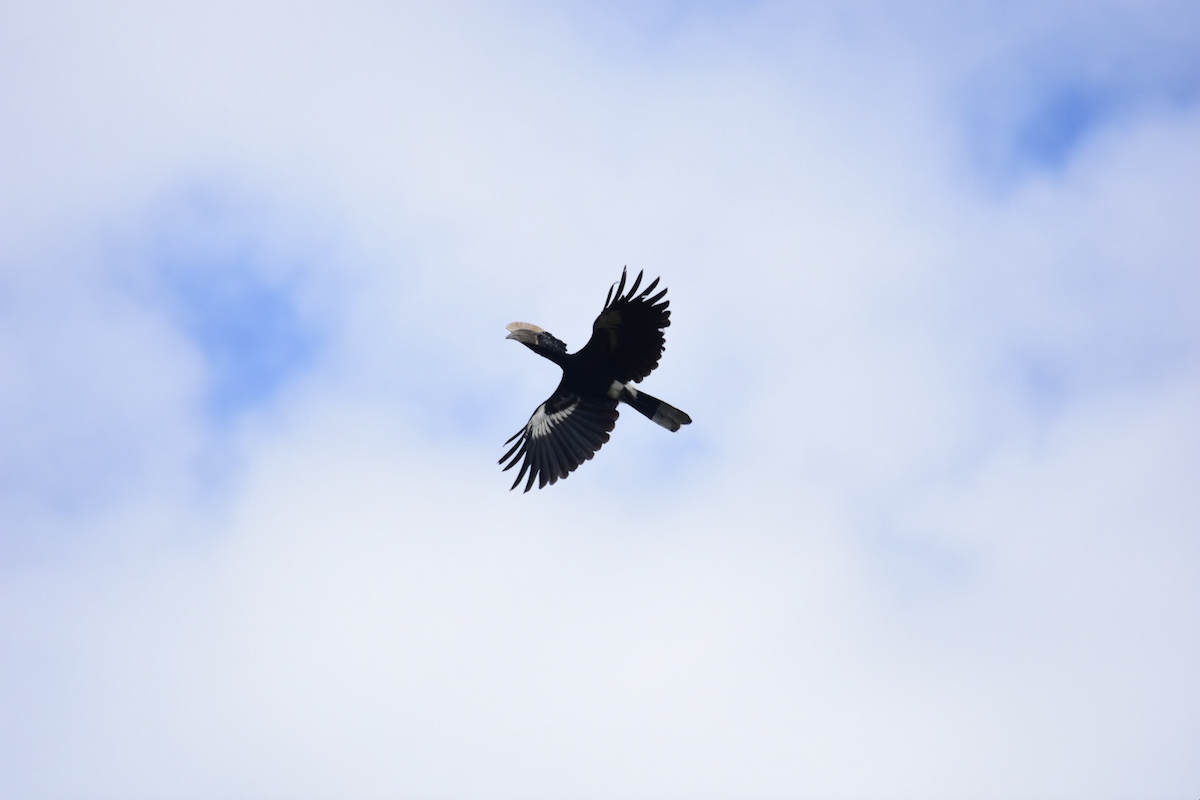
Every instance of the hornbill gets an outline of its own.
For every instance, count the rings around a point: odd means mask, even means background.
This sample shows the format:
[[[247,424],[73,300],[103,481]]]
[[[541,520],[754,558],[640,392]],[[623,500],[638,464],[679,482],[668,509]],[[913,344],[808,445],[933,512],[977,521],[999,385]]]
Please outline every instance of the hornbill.
[[[591,338],[580,351],[568,355],[565,343],[540,327],[519,321],[507,325],[508,336],[561,367],[563,374],[560,383],[550,397],[538,407],[524,427],[504,444],[516,442],[499,461],[507,472],[521,460],[521,468],[510,490],[515,489],[527,472],[526,493],[537,479],[539,489],[566,477],[606,443],[618,417],[618,403],[625,403],[666,429],[675,431],[692,421],[686,413],[633,387],[656,368],[664,348],[664,329],[670,325],[666,288],[651,297],[659,282],[657,278],[639,293],[642,271],[625,293],[627,273],[624,269],[619,283],[610,288],[603,310],[595,320]]]

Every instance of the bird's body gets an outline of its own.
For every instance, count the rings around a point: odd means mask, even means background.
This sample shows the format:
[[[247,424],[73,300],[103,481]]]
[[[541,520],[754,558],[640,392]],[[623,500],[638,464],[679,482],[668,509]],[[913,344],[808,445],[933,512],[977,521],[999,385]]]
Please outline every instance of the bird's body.
[[[626,274],[624,270],[619,283],[610,289],[604,308],[594,322],[592,335],[585,347],[569,355],[565,344],[546,331],[529,323],[515,322],[508,325],[509,336],[561,367],[564,375],[555,391],[534,413],[527,424],[505,443],[516,442],[500,461],[506,471],[521,462],[521,468],[512,486],[515,490],[528,471],[527,493],[537,481],[540,488],[566,477],[606,442],[618,416],[618,403],[625,403],[672,432],[691,422],[689,415],[633,387],[657,367],[665,342],[663,331],[670,323],[669,301],[664,300],[666,289],[651,297],[658,278],[639,293],[642,275],[641,271],[625,294]]]

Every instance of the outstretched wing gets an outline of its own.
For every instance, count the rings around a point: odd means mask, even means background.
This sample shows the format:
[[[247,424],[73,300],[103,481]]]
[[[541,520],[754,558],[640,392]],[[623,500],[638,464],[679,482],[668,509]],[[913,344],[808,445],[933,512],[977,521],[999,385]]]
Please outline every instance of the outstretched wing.
[[[504,444],[517,441],[498,463],[510,462],[503,469],[509,470],[521,460],[521,468],[511,488],[515,489],[528,471],[528,479],[524,491],[529,492],[536,478],[540,489],[566,477],[586,460],[590,460],[598,449],[607,441],[618,417],[617,401],[604,397],[583,397],[571,391],[564,391],[560,385],[553,395],[536,410],[525,426]]]
[[[665,345],[664,329],[670,325],[669,301],[663,299],[667,289],[650,296],[659,282],[657,278],[639,293],[643,272],[639,273],[629,290],[625,292],[627,273],[624,269],[619,284],[610,289],[604,308],[595,321],[591,338],[578,355],[580,359],[611,372],[614,379],[624,382],[640,381],[656,368]]]

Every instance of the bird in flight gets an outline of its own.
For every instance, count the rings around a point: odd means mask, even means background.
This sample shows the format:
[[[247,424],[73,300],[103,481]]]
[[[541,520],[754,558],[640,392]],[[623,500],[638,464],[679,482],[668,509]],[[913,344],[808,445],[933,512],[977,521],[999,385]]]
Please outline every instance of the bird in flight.
[[[633,387],[657,367],[665,344],[663,329],[670,325],[666,288],[651,297],[660,280],[656,279],[638,293],[643,276],[641,271],[626,293],[626,273],[624,269],[619,283],[610,288],[604,307],[594,322],[592,335],[586,345],[576,353],[568,354],[566,344],[538,326],[518,321],[507,325],[508,336],[561,367],[563,374],[557,389],[537,409],[523,428],[504,444],[517,443],[499,460],[506,472],[520,462],[521,467],[510,490],[517,487],[528,471],[525,493],[538,481],[539,489],[566,477],[606,443],[618,417],[618,404],[623,402],[666,429],[675,431],[692,421],[686,413]]]

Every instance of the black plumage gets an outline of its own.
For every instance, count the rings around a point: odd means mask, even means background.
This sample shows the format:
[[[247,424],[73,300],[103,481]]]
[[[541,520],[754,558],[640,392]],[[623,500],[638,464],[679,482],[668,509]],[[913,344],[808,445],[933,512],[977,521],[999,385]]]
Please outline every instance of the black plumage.
[[[565,344],[538,326],[520,322],[508,324],[509,337],[563,368],[562,380],[550,397],[534,412],[527,424],[504,444],[515,443],[500,460],[506,472],[520,462],[521,467],[511,488],[515,489],[528,472],[525,493],[537,482],[540,488],[564,478],[595,453],[608,439],[618,417],[618,403],[625,403],[668,430],[675,431],[692,421],[686,413],[633,387],[657,367],[665,344],[664,329],[670,325],[669,301],[665,300],[666,288],[652,295],[659,282],[657,278],[639,292],[643,273],[640,272],[626,293],[627,273],[624,269],[619,283],[611,286],[603,309],[594,322],[592,336],[582,350],[568,355]]]

